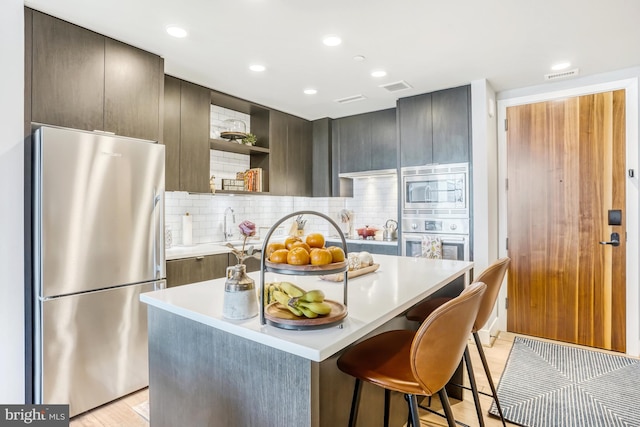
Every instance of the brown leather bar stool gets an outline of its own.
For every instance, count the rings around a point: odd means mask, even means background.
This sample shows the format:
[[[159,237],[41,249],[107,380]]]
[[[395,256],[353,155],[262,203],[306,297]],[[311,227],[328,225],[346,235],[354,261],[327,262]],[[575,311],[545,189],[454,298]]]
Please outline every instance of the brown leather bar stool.
[[[504,257],[496,261],[481,273],[475,280],[477,282],[484,282],[487,286],[487,290],[484,294],[479,310],[472,329],[472,333],[492,392],[492,394],[482,393],[493,398],[499,413],[503,426],[506,426],[501,406],[498,399],[496,390],[479,336],[478,332],[487,322],[495,304],[501,286],[510,263],[510,258]],[[406,317],[410,320],[421,322],[425,320],[438,307],[452,298],[435,298],[418,304],[407,312]],[[469,351],[467,346],[464,352],[464,358],[468,373],[471,387],[473,394],[480,425],[484,427],[484,420],[481,409]]]
[[[486,287],[483,283],[477,282],[468,287],[457,297],[436,308],[421,325],[417,332],[406,330],[387,331],[367,339],[346,350],[337,361],[339,369],[356,378],[349,421],[349,427],[355,426],[362,382],[366,381],[385,389],[385,397],[389,396],[389,390],[404,393],[409,405],[409,419],[413,427],[420,426],[416,396],[431,396],[438,392],[450,427],[456,426],[446,392],[444,388],[456,369],[462,356]],[[384,426],[388,427],[388,399],[385,399]]]

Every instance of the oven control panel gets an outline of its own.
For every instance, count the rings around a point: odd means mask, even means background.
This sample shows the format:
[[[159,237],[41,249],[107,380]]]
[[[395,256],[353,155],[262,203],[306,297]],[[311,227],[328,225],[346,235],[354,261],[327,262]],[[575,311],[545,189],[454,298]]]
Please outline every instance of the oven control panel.
[[[469,235],[469,219],[455,219],[433,218],[418,217],[414,218],[405,218],[402,219],[402,229],[404,232],[423,233],[446,234],[460,234]]]

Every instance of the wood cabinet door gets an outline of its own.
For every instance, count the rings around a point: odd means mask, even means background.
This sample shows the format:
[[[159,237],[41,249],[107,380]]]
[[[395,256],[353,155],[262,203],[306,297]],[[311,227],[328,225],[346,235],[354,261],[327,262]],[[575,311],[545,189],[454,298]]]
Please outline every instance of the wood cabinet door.
[[[166,191],[180,191],[180,124],[181,116],[180,112],[181,102],[181,80],[170,76],[165,76],[164,89],[164,99],[163,142],[165,146],[165,187]]]
[[[432,93],[433,141],[433,163],[447,163],[470,162],[470,138],[470,86],[463,86]]]
[[[163,61],[160,57],[106,37],[105,41],[104,62],[105,66],[104,79],[104,130],[120,135],[158,141],[160,136],[160,94],[163,83]]]
[[[269,140],[270,148],[269,183],[269,192],[273,195],[287,195],[287,174],[286,170],[287,158],[287,135],[288,129],[287,116],[283,113],[276,111],[270,111],[270,136]]]
[[[180,187],[182,191],[202,193],[210,193],[209,183],[210,175],[210,146],[209,142],[210,124],[210,91],[203,87],[182,80],[181,85],[180,118]]]
[[[397,139],[396,114],[396,109],[393,108],[370,113],[371,129],[371,141],[370,145],[371,153],[371,170],[390,169],[397,169],[397,154],[398,150]]]
[[[103,114],[104,94],[104,37],[80,27],[33,10],[32,117],[33,122],[43,123],[84,130],[104,130]]]
[[[288,120],[287,141],[287,187],[286,194],[290,196],[311,196],[312,191],[311,186],[312,162],[311,131],[310,122],[294,116],[289,116]]]
[[[400,167],[418,166],[433,163],[433,136],[432,111],[432,101],[431,94],[421,95],[399,99],[397,104],[398,116]]]
[[[357,172],[370,170],[371,164],[371,149],[370,145],[371,137],[371,117],[368,113],[341,118],[336,120],[337,135],[340,149],[339,157],[340,159],[340,173]]]
[[[220,254],[173,260],[166,261],[167,287],[172,287],[220,278],[225,276],[229,258],[226,253]]]
[[[328,197],[332,196],[332,175],[333,171],[332,166],[331,136],[332,120],[328,118],[312,121],[312,195],[315,197]]]

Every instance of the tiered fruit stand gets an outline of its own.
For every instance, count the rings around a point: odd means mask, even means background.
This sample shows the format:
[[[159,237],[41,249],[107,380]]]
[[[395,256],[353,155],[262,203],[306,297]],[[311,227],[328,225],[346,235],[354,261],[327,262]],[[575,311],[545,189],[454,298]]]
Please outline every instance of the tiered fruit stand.
[[[346,317],[347,313],[348,265],[347,261],[348,257],[346,239],[339,225],[328,216],[319,212],[303,210],[292,213],[283,217],[272,226],[266,235],[261,258],[260,283],[260,324],[267,324],[285,329],[302,330],[323,328],[333,326],[339,323]],[[272,234],[282,223],[291,218],[302,215],[311,215],[323,218],[335,228],[342,242],[345,254],[345,261],[320,266],[312,265],[296,265],[273,263],[266,259],[266,250]],[[332,311],[328,315],[315,318],[298,318],[286,310],[278,310],[275,303],[265,306],[265,275],[268,272],[287,275],[312,275],[317,276],[344,273],[344,291],[342,303],[336,301],[326,300],[332,307]]]

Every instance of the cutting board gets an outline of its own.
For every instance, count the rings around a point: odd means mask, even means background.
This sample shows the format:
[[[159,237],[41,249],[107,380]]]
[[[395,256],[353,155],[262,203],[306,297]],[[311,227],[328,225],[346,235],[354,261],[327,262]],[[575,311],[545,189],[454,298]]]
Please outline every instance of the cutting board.
[[[380,266],[379,264],[371,264],[373,265],[355,270],[348,271],[348,278],[350,279],[365,275],[369,273],[375,272]],[[325,275],[319,277],[323,280],[338,282],[342,282],[344,279],[344,273],[339,273],[337,274]]]

